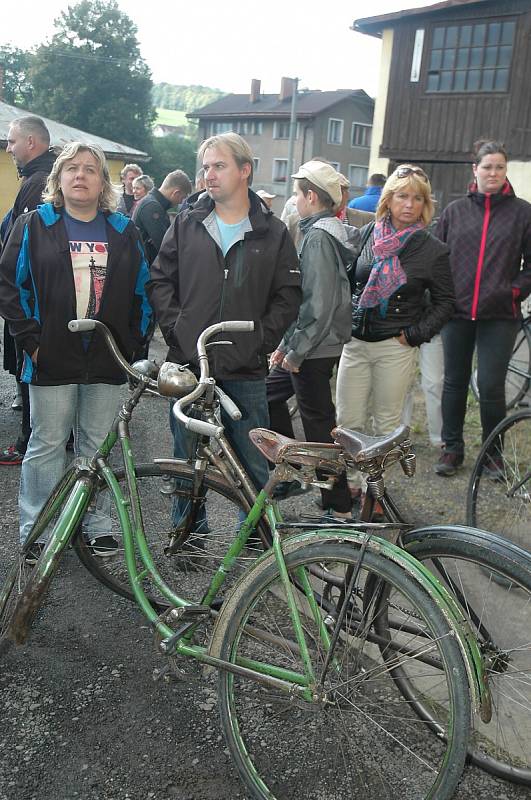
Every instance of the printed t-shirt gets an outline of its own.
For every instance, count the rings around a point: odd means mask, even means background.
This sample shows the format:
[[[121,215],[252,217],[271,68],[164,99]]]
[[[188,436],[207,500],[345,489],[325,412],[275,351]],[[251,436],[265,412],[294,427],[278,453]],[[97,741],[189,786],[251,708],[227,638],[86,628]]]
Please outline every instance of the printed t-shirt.
[[[69,245],[73,271],[76,296],[76,314],[78,319],[89,318],[95,318],[99,310],[106,276],[108,253],[108,247],[105,218],[102,212],[98,212],[95,218],[88,222],[81,221],[74,218],[65,211],[63,215],[69,241]]]

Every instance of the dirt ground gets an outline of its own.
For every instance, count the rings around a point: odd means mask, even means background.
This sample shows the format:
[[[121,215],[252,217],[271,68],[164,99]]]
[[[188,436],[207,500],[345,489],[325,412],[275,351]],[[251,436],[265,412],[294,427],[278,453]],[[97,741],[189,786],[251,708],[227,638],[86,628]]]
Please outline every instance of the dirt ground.
[[[197,800],[233,800],[246,797],[222,740],[213,681],[203,682],[192,668],[185,680],[169,683],[153,680],[154,673],[163,663],[155,650],[150,630],[138,611],[129,603],[100,587],[69,552],[27,644],[5,658],[0,665],[0,800]],[[477,414],[471,414],[468,430],[469,445],[465,467],[455,479],[438,478],[432,470],[438,454],[426,441],[422,395],[417,393],[413,434],[418,461],[417,475],[412,481],[390,474],[391,483],[419,523],[464,522],[467,480],[479,440]],[[136,451],[143,454],[141,460],[171,454],[166,404],[147,398],[134,419]],[[0,542],[0,581],[6,572],[17,542],[17,491],[20,468],[0,466],[0,492],[2,515]],[[531,796],[529,791],[490,777],[468,767],[455,800],[522,800]],[[0,372],[0,443],[4,446],[15,440],[20,415],[10,410],[14,386],[11,378]],[[312,511],[316,494],[307,494],[304,501]]]

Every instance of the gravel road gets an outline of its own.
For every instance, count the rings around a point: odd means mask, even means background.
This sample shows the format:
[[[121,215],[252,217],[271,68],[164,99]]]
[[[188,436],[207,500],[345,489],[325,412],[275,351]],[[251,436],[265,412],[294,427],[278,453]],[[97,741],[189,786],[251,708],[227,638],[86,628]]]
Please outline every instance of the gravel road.
[[[62,566],[45,607],[27,644],[3,659],[0,665],[0,800],[215,800],[234,800],[246,797],[225,747],[218,719],[214,680],[202,681],[199,671],[188,667],[182,680],[169,683],[154,680],[154,674],[164,664],[154,648],[151,632],[135,607],[100,587],[69,552]],[[464,521],[466,483],[473,453],[477,445],[477,424],[471,423],[469,460],[459,477],[448,481],[435,476],[432,467],[437,455],[427,444],[422,421],[422,399],[418,396],[414,436],[419,464],[417,477],[408,483],[406,496],[420,522]],[[166,404],[147,398],[135,416],[134,431],[137,452],[142,454],[142,460],[171,453]],[[0,581],[6,572],[17,541],[17,507],[18,467],[0,467],[0,492],[3,521],[0,543]],[[531,796],[531,791],[492,778],[475,769],[467,768],[455,800],[522,800]],[[19,416],[10,409],[13,393],[12,379],[2,372],[0,376],[0,441],[3,446],[14,441]],[[306,495],[304,501],[311,508],[313,495]],[[162,352],[161,342],[156,343],[155,352]]]

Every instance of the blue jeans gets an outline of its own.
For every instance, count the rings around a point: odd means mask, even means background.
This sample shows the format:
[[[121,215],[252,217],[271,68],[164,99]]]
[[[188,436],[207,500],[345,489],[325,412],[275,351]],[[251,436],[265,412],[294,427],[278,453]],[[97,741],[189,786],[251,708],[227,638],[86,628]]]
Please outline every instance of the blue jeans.
[[[257,489],[261,489],[268,479],[269,475],[267,461],[249,439],[249,431],[258,427],[269,427],[269,418],[265,384],[265,380],[225,380],[216,382],[236,404],[242,413],[242,419],[238,421],[233,420],[222,411],[221,419],[228,439]],[[170,409],[170,425],[174,439],[174,457],[184,459],[190,459],[194,445],[194,435],[179,424]],[[187,512],[187,501],[180,497],[175,502],[172,514],[172,522],[175,527]],[[196,531],[206,525],[206,513],[204,505],[197,518]]]
[[[72,429],[74,432],[74,448],[76,456],[91,457],[104,440],[116,415],[123,390],[122,386],[103,384],[80,385],[71,384],[56,386],[30,386],[31,435],[22,465],[19,498],[20,524],[20,541],[24,542],[49,495],[65,470],[66,460],[66,445]],[[89,538],[110,533],[110,516],[103,511],[87,514],[84,523],[84,530]]]
[[[463,432],[474,350],[477,349],[478,387],[480,398],[480,412],[483,442],[506,414],[505,389],[505,379],[516,336],[520,326],[519,320],[477,320],[453,319],[444,326],[441,333],[444,349],[444,382],[442,398],[442,438],[447,451],[460,455],[464,454],[464,439]]]

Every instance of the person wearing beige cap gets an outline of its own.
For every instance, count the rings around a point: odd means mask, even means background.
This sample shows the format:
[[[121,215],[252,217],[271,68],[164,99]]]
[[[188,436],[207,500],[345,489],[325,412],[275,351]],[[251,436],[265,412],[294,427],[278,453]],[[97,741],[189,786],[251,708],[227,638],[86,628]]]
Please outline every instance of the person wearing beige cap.
[[[256,190],[256,193],[262,200],[268,209],[272,210],[272,201],[277,195],[269,193],[262,189]]]
[[[359,232],[341,222],[334,214],[342,200],[339,175],[331,165],[315,160],[302,165],[294,176],[297,210],[301,218],[300,225],[303,237],[299,252],[303,296],[297,320],[289,328],[271,358],[271,371],[266,381],[271,428],[280,433],[293,438],[293,430],[286,400],[296,394],[305,436],[308,441],[332,442],[331,431],[335,426],[335,409],[331,397],[330,379],[345,342],[349,341],[351,333],[351,291],[346,268],[358,254]],[[350,517],[352,503],[345,475],[330,489],[322,489],[322,505],[332,516]],[[278,497],[293,495],[298,486],[288,484],[276,488]]]

